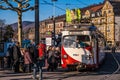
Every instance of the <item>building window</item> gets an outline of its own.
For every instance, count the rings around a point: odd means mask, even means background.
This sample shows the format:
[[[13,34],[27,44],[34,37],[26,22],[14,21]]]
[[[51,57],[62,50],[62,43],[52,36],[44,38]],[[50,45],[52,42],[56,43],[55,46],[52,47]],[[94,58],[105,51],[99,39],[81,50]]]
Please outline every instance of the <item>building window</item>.
[[[50,28],[50,25],[48,25],[48,28]]]
[[[92,12],[91,17],[95,17],[95,13],[93,13]]]
[[[60,23],[60,27],[63,26],[62,23]]]
[[[86,18],[85,14],[84,16],[83,14],[82,18]]]
[[[109,10],[108,13],[111,13],[111,10]]]
[[[110,32],[110,26],[107,27],[107,32]]]
[[[100,24],[100,20],[98,18],[98,24]]]
[[[100,16],[100,14],[101,13],[97,12],[97,16]]]
[[[103,16],[107,16],[106,13],[106,11],[104,11],[103,14]]]

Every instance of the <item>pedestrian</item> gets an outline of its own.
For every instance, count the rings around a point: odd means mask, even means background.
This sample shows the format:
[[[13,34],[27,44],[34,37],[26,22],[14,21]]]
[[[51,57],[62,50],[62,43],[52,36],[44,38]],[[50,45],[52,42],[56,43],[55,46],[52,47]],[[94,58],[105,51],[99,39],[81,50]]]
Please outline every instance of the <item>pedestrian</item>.
[[[55,62],[56,61],[55,65],[55,69],[59,68],[57,67],[60,66],[61,62],[61,54],[60,49],[61,48],[57,47],[55,49],[55,60],[56,58]]]
[[[52,46],[49,46],[47,52],[46,53],[46,57],[48,60],[49,52],[50,51],[52,50]]]
[[[6,55],[7,59],[7,68],[13,67],[12,66],[13,58],[13,56],[12,52],[13,54],[12,45],[8,45],[10,46],[8,47]]]
[[[32,62],[33,75],[32,78],[35,79],[36,79],[36,77],[38,69],[37,63],[38,59],[38,50],[36,46],[37,44],[36,45],[33,41],[29,44],[28,48]]]
[[[37,55],[35,53],[35,47],[36,49],[35,44],[32,40],[31,42],[28,46],[28,50],[32,61],[34,63],[36,63],[37,59],[36,60]]]
[[[38,46],[38,51],[39,53],[38,54],[39,58],[45,58],[46,52],[46,45],[41,41],[39,45]]]
[[[53,50],[52,49],[52,46],[49,46],[47,51],[46,52],[46,56],[45,54],[47,65],[47,69],[49,65],[48,62],[49,51]]]
[[[112,48],[112,53],[116,53],[115,52],[116,49],[114,45]]]
[[[31,72],[31,66],[32,62],[29,51],[26,47],[24,50],[23,48],[23,52],[24,62],[24,71],[28,73]]]
[[[13,47],[13,62],[14,60],[13,64],[14,72],[18,72],[16,73],[20,72],[19,68],[20,70],[19,66],[20,64],[19,60],[22,56],[21,55],[19,44],[19,42],[16,42],[14,46]]]
[[[55,48],[54,45],[50,51],[49,50],[48,57],[48,65],[49,63],[47,70],[50,71],[48,70],[54,71],[55,69],[55,62],[56,64],[55,55]]]

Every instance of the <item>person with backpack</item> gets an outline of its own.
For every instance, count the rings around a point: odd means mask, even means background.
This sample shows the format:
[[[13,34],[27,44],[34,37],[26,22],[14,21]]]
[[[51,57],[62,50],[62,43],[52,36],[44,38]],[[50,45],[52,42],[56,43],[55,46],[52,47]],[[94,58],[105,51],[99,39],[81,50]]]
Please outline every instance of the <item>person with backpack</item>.
[[[31,59],[33,63],[36,63],[37,59],[36,57],[39,55],[35,53],[36,47],[35,48],[35,43],[33,41],[29,44],[28,49],[28,50],[30,54]]]

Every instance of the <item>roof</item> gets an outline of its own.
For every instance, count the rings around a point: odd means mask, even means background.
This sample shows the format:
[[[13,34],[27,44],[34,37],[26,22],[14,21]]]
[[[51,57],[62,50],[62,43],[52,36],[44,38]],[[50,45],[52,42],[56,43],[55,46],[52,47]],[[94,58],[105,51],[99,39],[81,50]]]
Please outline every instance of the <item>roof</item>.
[[[105,5],[102,3],[98,4],[95,4],[81,9],[82,13],[83,13],[87,10],[89,10],[93,12],[95,12],[101,9],[103,9],[101,8]]]
[[[103,5],[104,4],[99,4],[101,5],[98,5],[89,9],[94,12],[95,12],[102,9]]]

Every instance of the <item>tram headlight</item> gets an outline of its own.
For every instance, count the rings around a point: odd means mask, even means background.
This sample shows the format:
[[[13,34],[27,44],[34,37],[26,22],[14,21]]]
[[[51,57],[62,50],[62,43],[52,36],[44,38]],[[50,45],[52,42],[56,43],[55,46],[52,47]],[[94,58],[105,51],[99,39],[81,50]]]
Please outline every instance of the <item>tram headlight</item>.
[[[88,60],[90,60],[92,57],[92,55],[89,55],[85,58]]]
[[[63,58],[66,58],[69,57],[65,54],[64,53]]]
[[[92,55],[85,55],[82,57],[86,60],[90,60],[92,57]]]

